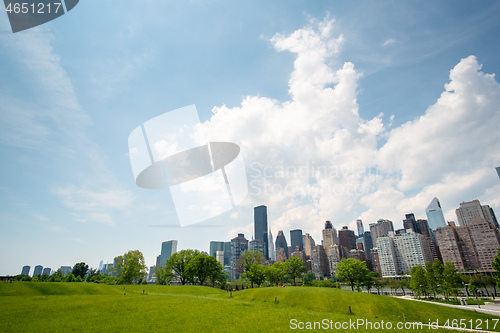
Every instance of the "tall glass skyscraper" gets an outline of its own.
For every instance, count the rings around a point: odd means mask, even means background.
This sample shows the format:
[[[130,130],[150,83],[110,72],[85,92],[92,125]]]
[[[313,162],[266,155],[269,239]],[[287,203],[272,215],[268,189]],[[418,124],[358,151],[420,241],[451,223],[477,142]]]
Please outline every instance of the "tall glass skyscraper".
[[[216,252],[219,251],[225,251],[225,242],[221,241],[210,241],[210,253],[209,251],[210,256],[216,257]]]
[[[286,239],[282,230],[279,230],[276,238],[275,247],[276,251],[275,249],[276,260],[280,260],[278,258],[279,252],[280,254],[280,249],[282,249],[285,256],[288,260],[288,247]]]
[[[296,251],[296,247],[299,246],[299,250],[302,251],[304,251],[303,240],[302,234],[302,230],[300,229],[290,230],[291,247],[291,251],[292,253]]]
[[[430,229],[434,231],[435,230],[441,227],[445,227],[446,226],[446,222],[443,213],[441,205],[438,199],[438,198],[435,197],[426,209],[426,213],[428,222]]]
[[[160,266],[164,266],[173,253],[177,252],[177,240],[171,240],[162,243],[161,253],[160,255],[159,264]]]
[[[263,254],[266,259],[269,260],[268,245],[269,247],[268,240],[268,234],[267,209],[268,208],[264,205],[254,207],[254,238],[263,242],[264,244],[264,252]]]

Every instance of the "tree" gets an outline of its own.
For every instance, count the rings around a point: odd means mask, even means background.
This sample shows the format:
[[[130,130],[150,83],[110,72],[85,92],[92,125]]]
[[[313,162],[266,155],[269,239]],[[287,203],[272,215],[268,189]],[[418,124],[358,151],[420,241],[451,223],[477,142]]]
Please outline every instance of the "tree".
[[[494,258],[493,262],[492,263],[492,268],[496,269],[493,275],[493,276],[496,282],[496,286],[500,287],[500,247],[498,251],[498,252]],[[495,293],[496,295],[496,291],[495,289]]]
[[[448,296],[453,293],[457,294],[457,290],[461,285],[461,277],[454,265],[454,264],[448,261],[444,266],[443,273],[442,290],[444,294],[446,300],[448,300]]]
[[[76,280],[75,281],[75,276],[71,273],[69,273],[65,276],[64,281],[65,282],[75,282]]]
[[[156,284],[161,285],[165,285],[169,284],[170,280],[175,277],[175,274],[164,266],[157,266],[155,268]]]
[[[354,291],[354,287],[355,283],[363,283],[368,277],[370,272],[366,266],[365,262],[350,258],[343,258],[337,265],[336,271],[336,275],[338,279],[348,281],[351,286],[351,290]]]
[[[145,260],[143,254],[138,250],[132,250],[122,255],[114,258],[114,262],[117,264],[113,268],[113,272],[117,274],[118,278],[123,279],[123,282],[127,284],[137,283],[146,273],[147,275]]]
[[[292,278],[294,287],[296,284],[296,279],[297,277],[301,277],[304,272],[306,271],[306,267],[302,259],[296,257],[292,257],[288,259],[285,263],[285,270],[288,275]]]
[[[194,257],[200,253],[198,250],[186,249],[187,250],[182,250],[171,255],[171,257],[167,260],[166,267],[175,274],[176,277],[180,280],[182,285],[185,285],[191,278],[186,268],[189,263]]]
[[[303,280],[304,284],[309,285],[311,285],[313,280],[315,280],[315,276],[313,271],[309,271],[304,275]]]
[[[265,267],[261,264],[257,262],[254,262],[248,269],[245,273],[246,277],[250,280],[252,288],[254,287],[254,283],[258,285],[259,286],[264,282],[265,278]]]
[[[89,269],[89,266],[83,262],[81,262],[76,264],[75,264],[72,270],[72,274],[76,277],[80,276],[82,278],[80,279],[84,279],[86,274]]]
[[[215,257],[211,256],[201,253],[199,253],[190,260],[186,267],[186,271],[188,275],[191,282],[199,281],[202,286],[206,280],[211,276],[212,276],[211,271],[221,271],[222,267]]]
[[[413,267],[412,267],[410,271],[411,278],[410,283],[410,289],[418,294],[418,295],[425,294],[427,289],[427,285],[426,272],[422,265],[418,265]]]
[[[97,269],[90,269],[89,271],[88,269],[88,274],[86,276],[85,281],[88,282],[93,282],[92,279],[96,274],[99,274],[99,272],[97,272]]]
[[[251,266],[255,263],[262,264],[265,260],[264,256],[263,255],[260,251],[254,250],[247,250],[242,253],[240,258],[238,259],[237,264],[239,266],[243,269],[243,273],[249,270]]]
[[[64,272],[63,274],[62,270],[59,269],[51,275],[50,276],[48,280],[50,282],[59,282],[63,281],[64,277]]]
[[[283,262],[275,262],[274,264],[270,266],[266,266],[265,271],[264,273],[267,280],[272,284],[278,284],[278,285],[283,282],[285,274],[286,274],[285,267],[285,263]]]
[[[441,292],[443,281],[443,275],[444,267],[442,263],[439,259],[435,259],[433,263],[427,261],[425,267],[426,271],[426,275],[427,285],[430,290],[434,292],[435,296]]]

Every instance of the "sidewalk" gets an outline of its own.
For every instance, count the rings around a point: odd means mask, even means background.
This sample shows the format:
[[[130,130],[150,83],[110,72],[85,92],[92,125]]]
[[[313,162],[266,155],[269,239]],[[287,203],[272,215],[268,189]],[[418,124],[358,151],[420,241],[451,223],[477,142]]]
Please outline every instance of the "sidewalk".
[[[481,309],[476,305],[455,305],[437,302],[428,301],[416,299],[411,296],[392,296],[396,297],[409,300],[429,303],[443,306],[456,308],[460,309],[480,312],[496,316],[500,316],[500,304],[495,305],[493,302],[489,303],[488,302],[484,305],[480,305]]]

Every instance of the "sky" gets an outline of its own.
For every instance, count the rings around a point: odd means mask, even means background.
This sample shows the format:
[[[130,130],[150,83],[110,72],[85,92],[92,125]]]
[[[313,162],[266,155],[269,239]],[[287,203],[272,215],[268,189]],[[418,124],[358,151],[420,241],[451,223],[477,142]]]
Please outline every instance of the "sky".
[[[13,34],[5,11],[0,13],[0,252],[0,275],[18,275],[24,265],[57,268],[83,261],[94,267],[128,251],[141,250],[148,265],[154,265],[164,240],[178,239],[178,249],[195,248],[207,252],[211,240],[228,241],[241,232],[250,240],[253,232],[253,206],[266,204],[273,237],[282,229],[289,241],[289,230],[299,228],[320,243],[325,220],[330,220],[337,229],[348,226],[355,231],[355,219],[362,219],[365,227],[381,218],[389,219],[400,229],[405,214],[412,212],[419,218],[426,218],[425,209],[434,197],[439,197],[447,220],[456,221],[455,210],[461,202],[478,199],[500,213],[500,181],[494,167],[500,166],[500,86],[494,73],[500,73],[500,3],[496,1],[383,1],[184,1],[96,2],[82,0],[73,10],[49,23]],[[147,190],[136,185],[130,162],[128,137],[136,127],[163,113],[195,104],[206,139],[238,144],[247,175],[248,195],[234,208],[198,224],[180,227],[170,190]]]

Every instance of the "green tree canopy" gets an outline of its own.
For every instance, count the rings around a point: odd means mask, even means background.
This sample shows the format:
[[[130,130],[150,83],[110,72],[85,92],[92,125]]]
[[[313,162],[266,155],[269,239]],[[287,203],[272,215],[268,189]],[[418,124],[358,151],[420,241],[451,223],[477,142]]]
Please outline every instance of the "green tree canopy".
[[[156,266],[155,268],[156,284],[161,285],[165,285],[169,284],[170,280],[175,277],[175,274],[170,270],[166,268],[168,267],[162,266]]]
[[[258,285],[259,286],[264,282],[265,278],[265,273],[266,269],[265,266],[257,262],[254,262],[246,271],[245,273],[246,277],[250,280],[252,288],[254,287],[254,283]]]
[[[238,259],[237,264],[239,266],[243,269],[243,272],[247,272],[254,263],[262,264],[265,260],[264,256],[263,255],[260,251],[254,250],[247,250],[242,253],[240,258]]]
[[[147,274],[145,260],[143,254],[138,250],[131,250],[123,255],[113,258],[116,264],[113,268],[113,272],[116,273],[119,278],[123,279],[123,282],[129,284],[138,282],[142,279],[145,274]]]
[[[426,293],[427,287],[426,271],[425,270],[422,265],[419,265],[412,267],[410,271],[411,278],[410,283],[410,289],[420,295]]]
[[[186,269],[189,262],[197,255],[201,253],[197,250],[188,249],[182,250],[173,254],[167,261],[166,266],[168,270],[172,271],[175,275],[181,282],[182,285],[185,285],[191,279],[190,272]]]
[[[341,280],[348,281],[351,287],[351,290],[354,291],[354,287],[355,283],[362,284],[369,276],[370,272],[366,266],[365,262],[350,258],[344,258],[337,264],[336,273],[337,278]]]
[[[292,278],[294,286],[295,284],[296,286],[296,279],[297,277],[301,277],[302,275],[306,270],[305,264],[304,264],[303,260],[297,257],[292,257],[288,259],[285,263],[285,270],[288,275]]]
[[[198,282],[202,285],[212,276],[216,276],[217,274],[213,275],[213,271],[219,272],[222,271],[222,267],[215,257],[207,255],[203,253],[197,253],[189,262],[186,267],[186,271],[192,283],[193,282]]]
[[[80,276],[83,279],[87,273],[88,269],[89,271],[89,266],[83,262],[81,262],[74,265],[72,270],[72,274],[76,277]]]
[[[272,284],[278,284],[278,285],[282,283],[286,274],[285,266],[285,262],[281,262],[277,261],[273,265],[265,267],[265,271],[264,273],[267,280]]]

